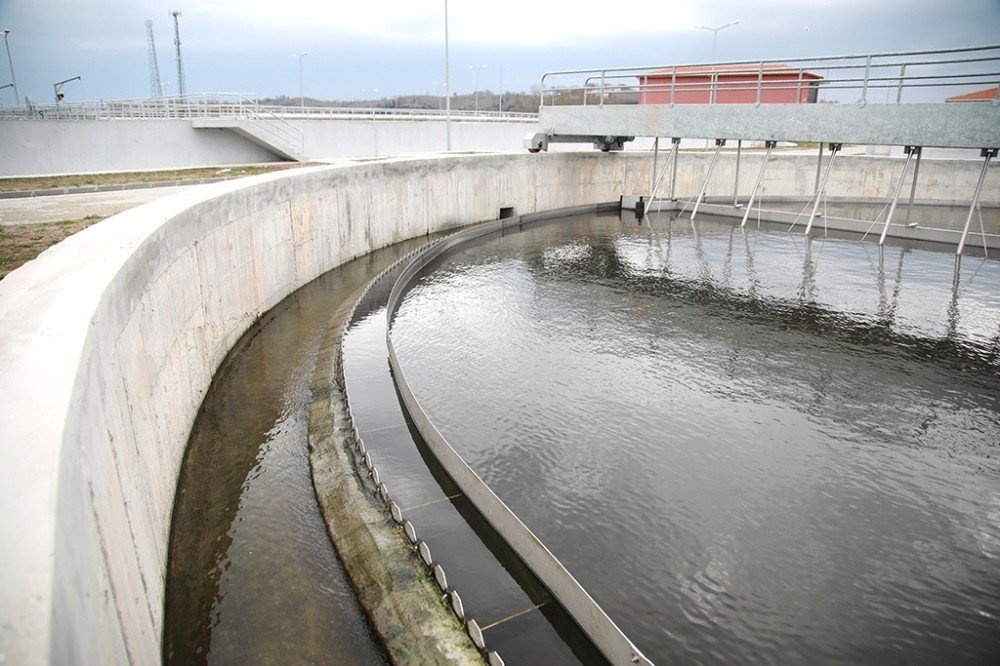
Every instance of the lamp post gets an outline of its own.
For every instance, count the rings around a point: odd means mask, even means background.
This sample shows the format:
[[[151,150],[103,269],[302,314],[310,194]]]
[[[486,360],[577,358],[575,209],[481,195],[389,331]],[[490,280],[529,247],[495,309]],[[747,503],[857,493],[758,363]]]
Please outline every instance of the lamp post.
[[[11,56],[8,39],[8,35],[12,32],[8,29],[4,29],[3,34],[6,50],[12,81],[12,85],[14,89],[16,102],[19,107],[20,105],[20,100],[13,66]]]
[[[452,147],[451,134],[451,111],[450,88],[450,73],[449,50],[448,25],[448,0],[444,0],[445,36],[445,85],[446,107],[446,149],[450,152]]]
[[[300,55],[292,53],[292,58],[298,58],[300,86],[300,108],[304,113],[304,91],[303,78],[302,59],[310,54],[305,52]]]
[[[78,80],[82,81],[82,76],[76,76],[55,83],[53,84],[55,101],[57,106],[63,99],[64,95],[61,91],[62,87],[67,83]]]
[[[714,70],[714,65],[716,61],[717,43],[718,33],[723,29],[737,25],[741,23],[740,19],[736,19],[724,25],[714,28],[700,25],[693,28],[698,29],[705,29],[713,32],[713,45],[711,62]],[[713,84],[711,88],[710,103],[716,103],[716,85]],[[712,75],[713,83],[717,78],[716,74],[713,70]]]
[[[479,108],[478,105],[479,79],[479,74],[481,70],[488,66],[484,64],[482,65],[475,65],[469,66],[469,70],[474,70],[476,74],[475,101],[475,109],[478,113]]]

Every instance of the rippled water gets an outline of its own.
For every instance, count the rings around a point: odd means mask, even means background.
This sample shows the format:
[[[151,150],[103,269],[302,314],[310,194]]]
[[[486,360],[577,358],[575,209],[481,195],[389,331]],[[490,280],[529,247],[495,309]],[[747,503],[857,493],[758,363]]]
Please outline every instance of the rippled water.
[[[701,662],[834,660],[855,661],[995,661],[1000,649],[1000,262],[966,256],[956,279],[953,248],[912,245],[887,247],[884,255],[852,238],[806,239],[777,230],[740,229],[706,217],[696,225],[664,216],[639,224],[628,218],[584,216],[477,243],[437,262],[408,295],[395,320],[393,338],[413,390],[447,438],[567,566],[641,648],[655,660]]]

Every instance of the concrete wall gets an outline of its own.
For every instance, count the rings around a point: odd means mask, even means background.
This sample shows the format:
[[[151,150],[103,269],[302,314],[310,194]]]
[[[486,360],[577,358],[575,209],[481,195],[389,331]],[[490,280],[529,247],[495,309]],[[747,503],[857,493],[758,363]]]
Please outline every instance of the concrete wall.
[[[254,321],[295,289],[348,259],[403,239],[496,216],[502,206],[520,213],[617,199],[623,193],[645,192],[651,179],[649,155],[588,152],[430,157],[309,168],[196,188],[113,217],[66,240],[0,281],[0,536],[0,663],[159,661],[168,537],[176,482],[191,425],[213,375],[229,349]],[[844,159],[830,194],[883,193],[900,161],[881,158]],[[926,165],[922,168],[934,198],[962,198],[972,187],[975,165]],[[773,187],[789,195],[811,192],[814,175],[813,158],[776,160]],[[679,194],[692,196],[708,156],[682,155]],[[996,174],[990,174],[989,197],[1000,199]],[[727,191],[726,162],[715,187]]]
[[[190,120],[177,119],[137,120],[0,120],[0,177],[34,175],[196,167],[278,161],[275,155],[227,129],[194,129]],[[314,159],[341,157],[355,157],[442,151],[446,149],[445,122],[421,120],[294,120],[290,123],[303,131],[305,154]],[[520,149],[524,135],[537,131],[537,124],[529,122],[452,122],[452,148],[457,151],[507,151]]]
[[[0,553],[0,659],[15,663],[60,662],[153,663],[159,660],[167,547],[174,490],[190,427],[215,370],[235,341],[260,315],[298,287],[348,259],[395,241],[494,216],[503,205],[522,212],[617,198],[621,190],[621,161],[594,154],[476,156],[384,161],[370,164],[311,168],[200,188],[117,215],[61,243],[0,282],[0,401],[3,423],[0,433]]]
[[[837,197],[890,199],[904,164],[904,158],[843,155],[837,158],[827,186],[827,196]],[[982,167],[982,161],[965,159],[957,160],[922,159],[915,199],[955,203],[968,207]],[[816,155],[783,155],[776,152],[769,161],[762,184],[762,197],[809,196],[815,189],[817,160]],[[696,196],[709,167],[712,154],[680,152],[678,164],[677,195],[682,198]],[[736,174],[736,156],[730,153],[721,155],[707,189],[708,196],[732,196]],[[764,150],[743,151],[740,162],[738,190],[745,204],[763,161]],[[991,163],[980,197],[983,204],[1000,204],[1000,162]],[[911,163],[901,196],[908,198],[913,170]],[[643,188],[636,193],[648,193],[652,186],[650,182],[639,181],[636,185]],[[657,196],[666,196],[669,190],[669,181],[665,178]],[[830,153],[826,152],[823,158],[822,169],[828,164]],[[661,154],[660,167],[664,165],[664,158]]]

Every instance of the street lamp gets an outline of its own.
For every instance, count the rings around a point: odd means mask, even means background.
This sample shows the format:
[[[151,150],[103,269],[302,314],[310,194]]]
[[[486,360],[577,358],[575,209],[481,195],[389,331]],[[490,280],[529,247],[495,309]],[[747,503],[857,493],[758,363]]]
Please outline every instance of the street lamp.
[[[716,59],[716,52],[718,32],[726,28],[740,24],[742,22],[738,19],[716,28],[705,26],[694,26],[695,29],[703,29],[711,31],[714,33],[713,40],[712,63],[714,64]]]
[[[82,81],[82,76],[76,76],[55,83],[53,84],[55,101],[57,105],[61,102],[65,95],[61,91],[62,87],[67,83],[78,80]]]
[[[310,54],[307,52],[305,52],[300,55],[292,53],[292,58],[298,58],[299,71],[300,85],[300,106],[302,111],[304,112],[304,91],[303,78],[302,59]]]
[[[482,65],[475,65],[469,66],[469,70],[474,70],[476,74],[475,101],[475,109],[478,113],[479,108],[478,104],[479,82],[479,74],[481,70],[489,66],[484,64]]]
[[[699,25],[694,27],[694,29],[705,29],[713,32],[713,45],[711,62],[713,66],[711,76],[713,83],[710,94],[710,103],[715,103],[717,94],[716,88],[717,74],[714,70],[714,65],[716,61],[717,41],[719,31],[739,24],[742,22],[738,19],[726,24],[715,28]]]
[[[449,38],[448,33],[448,0],[444,0],[445,38],[445,84],[446,106],[446,149],[450,152],[452,147],[451,134],[451,111],[450,88]]]
[[[19,94],[16,82],[16,79],[12,62],[8,39],[8,36],[12,30],[4,29],[3,34],[6,50],[12,81],[12,85],[14,89],[17,106],[20,106]]]

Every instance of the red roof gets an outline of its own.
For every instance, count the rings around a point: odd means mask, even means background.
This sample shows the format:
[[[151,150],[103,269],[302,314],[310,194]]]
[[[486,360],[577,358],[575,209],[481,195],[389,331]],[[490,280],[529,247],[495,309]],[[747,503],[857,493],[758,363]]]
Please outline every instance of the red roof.
[[[992,88],[976,91],[969,93],[950,97],[945,100],[947,102],[965,102],[990,101],[997,99],[998,91],[998,87],[994,87]]]
[[[725,65],[713,65],[679,66],[675,68],[665,68],[649,72],[640,76],[640,78],[651,77],[673,76],[674,72],[679,76],[705,75],[716,74],[720,76],[754,74],[758,72],[761,68],[759,64],[749,63],[745,64]],[[822,79],[822,76],[814,73],[790,67],[786,64],[778,63],[766,63],[763,67],[765,75],[784,74],[789,74],[797,76],[801,70],[803,79]]]

